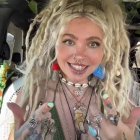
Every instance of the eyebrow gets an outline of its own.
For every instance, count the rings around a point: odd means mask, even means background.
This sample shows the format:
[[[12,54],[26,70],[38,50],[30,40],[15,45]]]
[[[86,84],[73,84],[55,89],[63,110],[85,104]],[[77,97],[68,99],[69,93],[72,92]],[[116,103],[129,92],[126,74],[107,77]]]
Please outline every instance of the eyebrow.
[[[88,41],[96,39],[102,42],[102,39],[100,37],[94,36],[90,36],[92,37],[87,38]]]
[[[95,39],[100,40],[98,41],[102,41],[102,39],[100,37],[94,36],[92,36],[86,39],[88,41]],[[78,38],[72,34],[67,33],[63,35],[63,37],[68,36],[72,37],[73,39],[78,40]]]
[[[77,40],[78,40],[78,38],[72,34],[67,33],[63,35],[63,37],[68,36],[69,36]]]

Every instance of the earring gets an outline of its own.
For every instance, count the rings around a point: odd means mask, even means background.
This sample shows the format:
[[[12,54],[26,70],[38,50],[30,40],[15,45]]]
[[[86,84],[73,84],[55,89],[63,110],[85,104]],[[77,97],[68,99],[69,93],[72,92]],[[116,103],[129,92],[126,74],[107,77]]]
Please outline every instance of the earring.
[[[58,64],[58,62],[57,64],[56,62],[52,64],[52,72],[53,70],[52,76],[52,80],[54,80],[55,81],[59,79],[59,74],[60,68]]]
[[[56,72],[60,70],[60,68],[58,64],[59,63],[56,63],[52,64],[52,70]]]
[[[99,65],[97,69],[93,72],[93,76],[99,79],[103,80],[105,77],[105,68],[101,65]]]

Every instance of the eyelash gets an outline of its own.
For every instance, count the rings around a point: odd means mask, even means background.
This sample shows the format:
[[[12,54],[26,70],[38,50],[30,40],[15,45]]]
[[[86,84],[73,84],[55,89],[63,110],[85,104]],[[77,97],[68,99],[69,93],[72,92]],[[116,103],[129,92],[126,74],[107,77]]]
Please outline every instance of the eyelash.
[[[100,47],[100,43],[96,41],[92,41],[88,43],[88,46],[91,48],[95,48]],[[89,46],[92,44],[93,45],[94,43],[94,46]]]
[[[95,48],[100,47],[101,44],[97,41],[92,41],[88,43],[88,47],[91,48]],[[75,44],[76,43],[72,40],[70,39],[66,39],[61,42],[64,43],[66,45],[70,46],[74,46]],[[93,45],[94,44],[94,46],[90,46]]]
[[[74,41],[73,41],[70,39],[64,39],[66,40],[62,41],[65,45],[71,46],[75,45]]]

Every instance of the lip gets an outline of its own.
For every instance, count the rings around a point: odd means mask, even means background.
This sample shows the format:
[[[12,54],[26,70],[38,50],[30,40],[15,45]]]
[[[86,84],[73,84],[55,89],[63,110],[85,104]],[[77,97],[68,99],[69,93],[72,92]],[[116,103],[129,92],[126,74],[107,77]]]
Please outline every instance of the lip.
[[[72,71],[73,73],[78,74],[82,74],[86,72],[89,66],[81,64],[69,63],[68,64],[68,65]]]

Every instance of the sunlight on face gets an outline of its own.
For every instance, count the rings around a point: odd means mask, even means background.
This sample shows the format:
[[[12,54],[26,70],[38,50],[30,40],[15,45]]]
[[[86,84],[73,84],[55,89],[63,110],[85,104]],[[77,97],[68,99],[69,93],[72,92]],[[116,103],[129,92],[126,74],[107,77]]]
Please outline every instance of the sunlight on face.
[[[68,23],[63,31],[60,36],[60,38],[58,44],[58,52],[57,61],[66,79],[75,82],[83,83],[87,81],[88,76],[98,67],[102,60],[103,56],[103,40],[104,34],[102,30],[97,23],[90,20],[90,19],[83,17],[79,17],[81,18],[76,18],[72,20]]]

